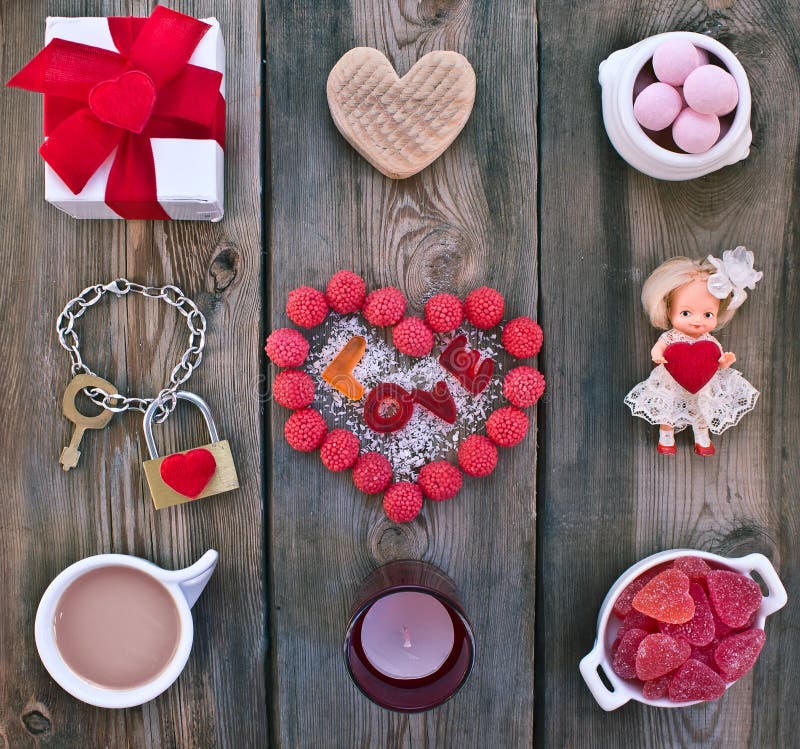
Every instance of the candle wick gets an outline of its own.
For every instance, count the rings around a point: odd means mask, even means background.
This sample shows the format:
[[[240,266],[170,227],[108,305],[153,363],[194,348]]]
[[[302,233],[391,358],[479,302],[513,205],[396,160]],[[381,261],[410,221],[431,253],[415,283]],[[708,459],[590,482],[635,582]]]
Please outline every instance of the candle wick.
[[[403,647],[406,648],[411,648],[412,646],[410,636],[410,631],[407,626],[403,626],[403,634],[404,638]]]

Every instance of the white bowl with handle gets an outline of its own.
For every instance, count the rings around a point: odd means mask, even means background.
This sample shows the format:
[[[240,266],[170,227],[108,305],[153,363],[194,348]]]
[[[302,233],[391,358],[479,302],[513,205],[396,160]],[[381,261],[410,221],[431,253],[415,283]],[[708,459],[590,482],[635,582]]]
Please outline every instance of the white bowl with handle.
[[[600,608],[594,647],[580,662],[580,672],[596,701],[607,712],[618,708],[633,699],[647,705],[672,708],[689,706],[702,701],[686,702],[675,702],[666,697],[657,699],[648,699],[643,696],[641,684],[623,679],[613,671],[611,647],[622,622],[612,613],[614,603],[625,588],[643,573],[650,569],[686,556],[699,557],[714,567],[721,567],[751,577],[754,571],[760,576],[769,592],[764,596],[755,618],[754,627],[764,629],[766,618],[784,606],[787,601],[786,591],[773,565],[766,556],[756,553],[737,558],[730,558],[703,551],[690,549],[676,549],[656,553],[636,563],[620,576],[608,592]],[[611,688],[600,678],[600,669]],[[726,685],[726,689],[736,683],[732,682]]]
[[[677,181],[697,178],[744,159],[748,156],[752,137],[750,125],[751,107],[751,93],[746,72],[733,52],[715,39],[694,32],[674,31],[651,36],[630,47],[614,52],[599,65],[599,80],[602,90],[602,110],[605,127],[612,144],[622,158],[639,171],[659,179]],[[716,57],[734,78],[738,87],[739,99],[729,131],[706,152],[698,154],[678,153],[663,148],[654,142],[641,127],[633,115],[633,92],[634,84],[643,67],[651,60],[657,47],[665,41],[681,37]]]

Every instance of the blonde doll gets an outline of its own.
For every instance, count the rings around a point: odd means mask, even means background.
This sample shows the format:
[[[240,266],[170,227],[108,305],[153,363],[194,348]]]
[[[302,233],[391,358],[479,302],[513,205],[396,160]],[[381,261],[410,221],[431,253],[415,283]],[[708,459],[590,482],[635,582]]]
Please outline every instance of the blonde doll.
[[[704,457],[715,453],[708,431],[719,434],[739,422],[743,415],[753,409],[759,393],[738,371],[730,368],[737,358],[732,352],[726,352],[710,332],[727,324],[747,297],[746,288],[753,289],[763,274],[753,269],[753,254],[741,246],[731,251],[724,251],[722,260],[709,256],[706,261],[677,257],[663,263],[646,280],[642,293],[642,304],[653,326],[665,330],[651,350],[651,359],[656,366],[647,380],[638,384],[627,394],[625,401],[633,414],[660,426],[657,452],[667,455],[676,454],[674,432],[691,425],[694,434],[695,452]],[[710,380],[694,394],[680,385],[667,370],[665,352],[674,343],[693,344],[704,339],[719,346],[718,367]]]

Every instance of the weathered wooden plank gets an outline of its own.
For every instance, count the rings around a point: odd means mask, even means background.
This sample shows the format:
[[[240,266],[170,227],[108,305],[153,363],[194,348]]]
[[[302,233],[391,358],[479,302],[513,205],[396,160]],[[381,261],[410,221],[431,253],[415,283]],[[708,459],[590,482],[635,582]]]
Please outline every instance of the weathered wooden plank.
[[[798,78],[795,49],[800,27],[798,7],[769,1],[651,3],[625,1],[574,5],[546,1],[539,4],[541,51],[541,238],[542,317],[549,336],[545,365],[551,393],[545,408],[544,467],[540,484],[537,662],[537,744],[541,746],[654,747],[690,746],[753,747],[794,745],[799,726],[791,684],[800,658],[797,612],[789,607],[769,620],[767,645],[754,672],[716,704],[669,711],[631,704],[608,716],[595,704],[577,672],[578,661],[592,646],[597,608],[614,578],[637,559],[663,548],[693,546],[732,555],[761,550],[773,559],[790,591],[797,584],[798,556],[791,529],[797,527],[798,360],[797,198]],[[703,460],[693,455],[685,435],[679,435],[679,455],[670,461],[655,454],[655,429],[631,417],[623,402],[625,392],[649,372],[648,352],[657,335],[643,316],[638,299],[644,278],[660,262],[676,253],[702,257],[742,243],[753,249],[766,278],[720,338],[738,355],[737,367],[764,392],[753,414],[717,440],[718,457]],[[676,28],[709,33],[732,48],[748,71],[753,91],[753,148],[748,161],[690,183],[661,183],[632,171],[614,152],[603,131],[596,66],[607,54],[651,34]]]
[[[41,133],[41,97],[12,89],[0,93],[0,111],[7,135],[0,142],[5,177],[0,184],[4,349],[6,356],[2,468],[6,489],[0,502],[3,536],[0,633],[0,746],[16,747],[48,742],[61,747],[114,746],[257,746],[266,744],[267,720],[265,709],[259,405],[257,396],[260,313],[260,7],[258,3],[188,2],[170,3],[175,9],[202,16],[216,15],[222,24],[228,56],[228,125],[226,217],[222,223],[76,222],[43,202],[42,166],[36,153]],[[105,431],[87,435],[79,468],[63,474],[57,458],[70,430],[60,414],[60,397],[69,379],[68,358],[55,339],[54,319],[67,299],[89,284],[119,276],[154,284],[174,282],[196,300],[209,321],[205,361],[187,386],[209,400],[223,436],[230,440],[243,488],[234,494],[156,512],[151,503],[140,464],[147,456],[138,413],[116,417]],[[138,554],[168,568],[187,565],[210,546],[221,551],[217,572],[195,608],[195,646],[186,669],[175,687],[145,707],[122,711],[99,710],[77,703],[51,680],[38,660],[33,640],[33,621],[38,600],[51,577],[78,558],[105,551]],[[98,305],[79,324],[85,358],[124,392],[153,394],[186,347],[183,319],[165,305],[138,298]],[[46,15],[147,15],[151,2],[63,2],[6,3],[2,11],[2,75],[4,81],[41,47]],[[182,407],[156,434],[164,450],[176,450],[208,441],[199,416]]]
[[[532,315],[536,308],[536,38],[533,2],[464,2],[305,4],[273,0],[267,3],[271,162],[271,326],[285,325],[284,304],[288,290],[303,283],[322,286],[337,268],[351,268],[364,274],[371,289],[391,282],[405,290],[416,314],[430,294],[446,289],[461,294],[485,282],[504,290],[510,311]],[[534,507],[535,451],[533,438],[502,456],[501,466],[490,480],[468,481],[457,499],[433,508],[429,503],[419,521],[398,528],[385,519],[378,498],[366,498],[353,488],[349,476],[328,474],[315,455],[294,454],[281,435],[287,414],[276,405],[271,408],[272,437],[271,520],[268,531],[272,588],[272,694],[278,741],[284,746],[526,746],[533,740]],[[478,638],[477,666],[467,686],[451,703],[425,715],[404,718],[373,707],[348,680],[340,651],[348,610],[360,581],[378,564],[405,556],[431,561],[451,574],[461,589]],[[383,50],[402,75],[426,51],[451,48],[466,55],[476,69],[478,90],[475,110],[461,135],[437,162],[416,177],[397,183],[384,178],[350,148],[331,123],[325,96],[327,72],[346,50],[360,44]]]

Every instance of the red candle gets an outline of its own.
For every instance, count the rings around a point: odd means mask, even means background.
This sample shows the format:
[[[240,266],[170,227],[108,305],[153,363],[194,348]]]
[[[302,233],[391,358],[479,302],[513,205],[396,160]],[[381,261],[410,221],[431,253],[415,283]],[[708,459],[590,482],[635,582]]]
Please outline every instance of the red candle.
[[[448,700],[466,681],[474,661],[474,638],[471,626],[461,608],[454,584],[442,571],[428,564],[411,560],[390,563],[373,572],[363,583],[345,636],[344,653],[349,673],[360,690],[373,701],[385,708],[402,712],[417,712],[430,709]]]

